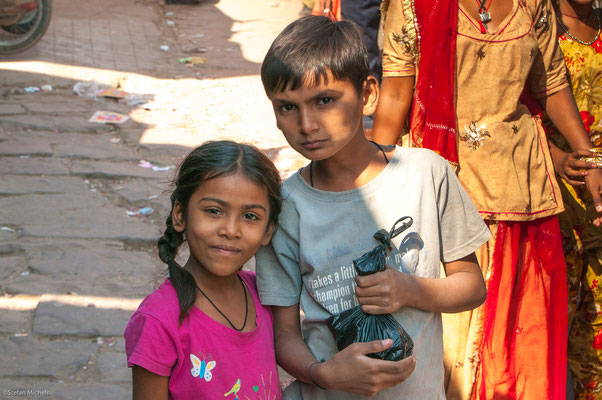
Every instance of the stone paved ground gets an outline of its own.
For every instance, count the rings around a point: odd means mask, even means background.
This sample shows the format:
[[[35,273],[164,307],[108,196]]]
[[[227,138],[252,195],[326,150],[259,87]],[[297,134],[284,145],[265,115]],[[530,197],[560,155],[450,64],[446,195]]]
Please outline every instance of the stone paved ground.
[[[231,138],[256,144],[273,158],[286,177],[304,162],[289,149],[277,130],[258,76],[260,62],[275,34],[296,17],[301,2],[293,0],[206,0],[198,5],[163,5],[157,0],[54,0],[54,14],[48,33],[37,46],[21,54],[0,60],[0,303],[0,398],[123,399],[131,397],[130,371],[126,368],[122,333],[127,320],[142,299],[162,277],[164,267],[157,259],[154,245],[168,211],[167,184],[179,162],[190,148],[208,139]],[[73,90],[74,83],[90,80],[127,91],[143,104],[133,105],[76,95]],[[132,119],[121,125],[99,125],[87,121],[97,109],[127,113]],[[185,56],[205,57],[205,63],[188,67],[176,61]],[[51,85],[53,90],[25,94],[24,87]],[[126,211],[152,207],[150,215],[129,216]],[[140,167],[142,160],[166,171]]]

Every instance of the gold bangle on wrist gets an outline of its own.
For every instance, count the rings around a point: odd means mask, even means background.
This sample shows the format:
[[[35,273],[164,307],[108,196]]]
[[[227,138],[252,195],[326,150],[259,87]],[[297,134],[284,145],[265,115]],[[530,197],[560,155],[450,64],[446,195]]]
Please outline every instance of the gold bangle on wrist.
[[[580,160],[586,162],[590,162],[596,164],[597,169],[598,168],[602,168],[602,148],[600,147],[594,147],[596,148],[591,148],[587,150],[595,154],[594,156],[584,156],[580,157]]]

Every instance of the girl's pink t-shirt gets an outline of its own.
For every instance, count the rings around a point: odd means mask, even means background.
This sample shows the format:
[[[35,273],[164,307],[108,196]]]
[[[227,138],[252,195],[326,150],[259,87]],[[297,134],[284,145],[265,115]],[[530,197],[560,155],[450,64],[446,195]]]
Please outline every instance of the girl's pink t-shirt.
[[[176,291],[168,279],[143,301],[131,318],[125,330],[125,337],[128,366],[137,365],[160,376],[169,376],[169,399],[208,399],[273,400],[282,398],[275,358],[273,334],[273,322],[271,310],[259,303],[254,272],[240,271],[240,275],[253,297],[257,316],[255,329],[248,332],[240,332],[216,322],[199,309],[193,306],[181,325],[178,324],[179,308]]]

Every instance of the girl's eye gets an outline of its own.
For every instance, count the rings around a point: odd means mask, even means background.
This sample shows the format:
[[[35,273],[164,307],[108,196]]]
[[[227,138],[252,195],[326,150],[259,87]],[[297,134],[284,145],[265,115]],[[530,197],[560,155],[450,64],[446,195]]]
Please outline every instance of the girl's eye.
[[[242,217],[248,220],[257,220],[260,218],[255,214],[251,213],[247,213]]]
[[[321,98],[319,102],[320,105],[329,104],[333,102],[334,100],[333,98],[327,97],[323,97],[325,98]]]

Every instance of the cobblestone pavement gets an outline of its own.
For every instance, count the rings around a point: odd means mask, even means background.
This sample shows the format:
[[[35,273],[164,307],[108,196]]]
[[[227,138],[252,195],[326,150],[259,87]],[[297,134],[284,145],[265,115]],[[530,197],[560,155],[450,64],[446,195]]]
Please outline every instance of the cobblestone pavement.
[[[258,75],[261,59],[275,35],[298,14],[301,4],[296,0],[206,0],[197,5],[165,5],[153,0],[55,0],[51,26],[41,43],[24,53],[0,60],[0,306],[0,398],[123,399],[131,397],[130,371],[126,368],[122,332],[131,313],[162,277],[164,267],[157,259],[154,243],[160,234],[168,209],[167,183],[186,152],[205,140],[227,138],[253,143],[268,152],[286,177],[304,163],[287,145],[277,130]],[[97,87],[115,87],[130,93],[129,102],[75,95],[74,84],[93,80]],[[95,124],[87,120],[98,110],[127,114],[132,119],[120,125]],[[186,66],[176,60],[191,56],[203,58],[201,64]],[[129,216],[144,207],[153,208],[150,214]],[[28,93],[24,89],[31,86],[50,90]]]

